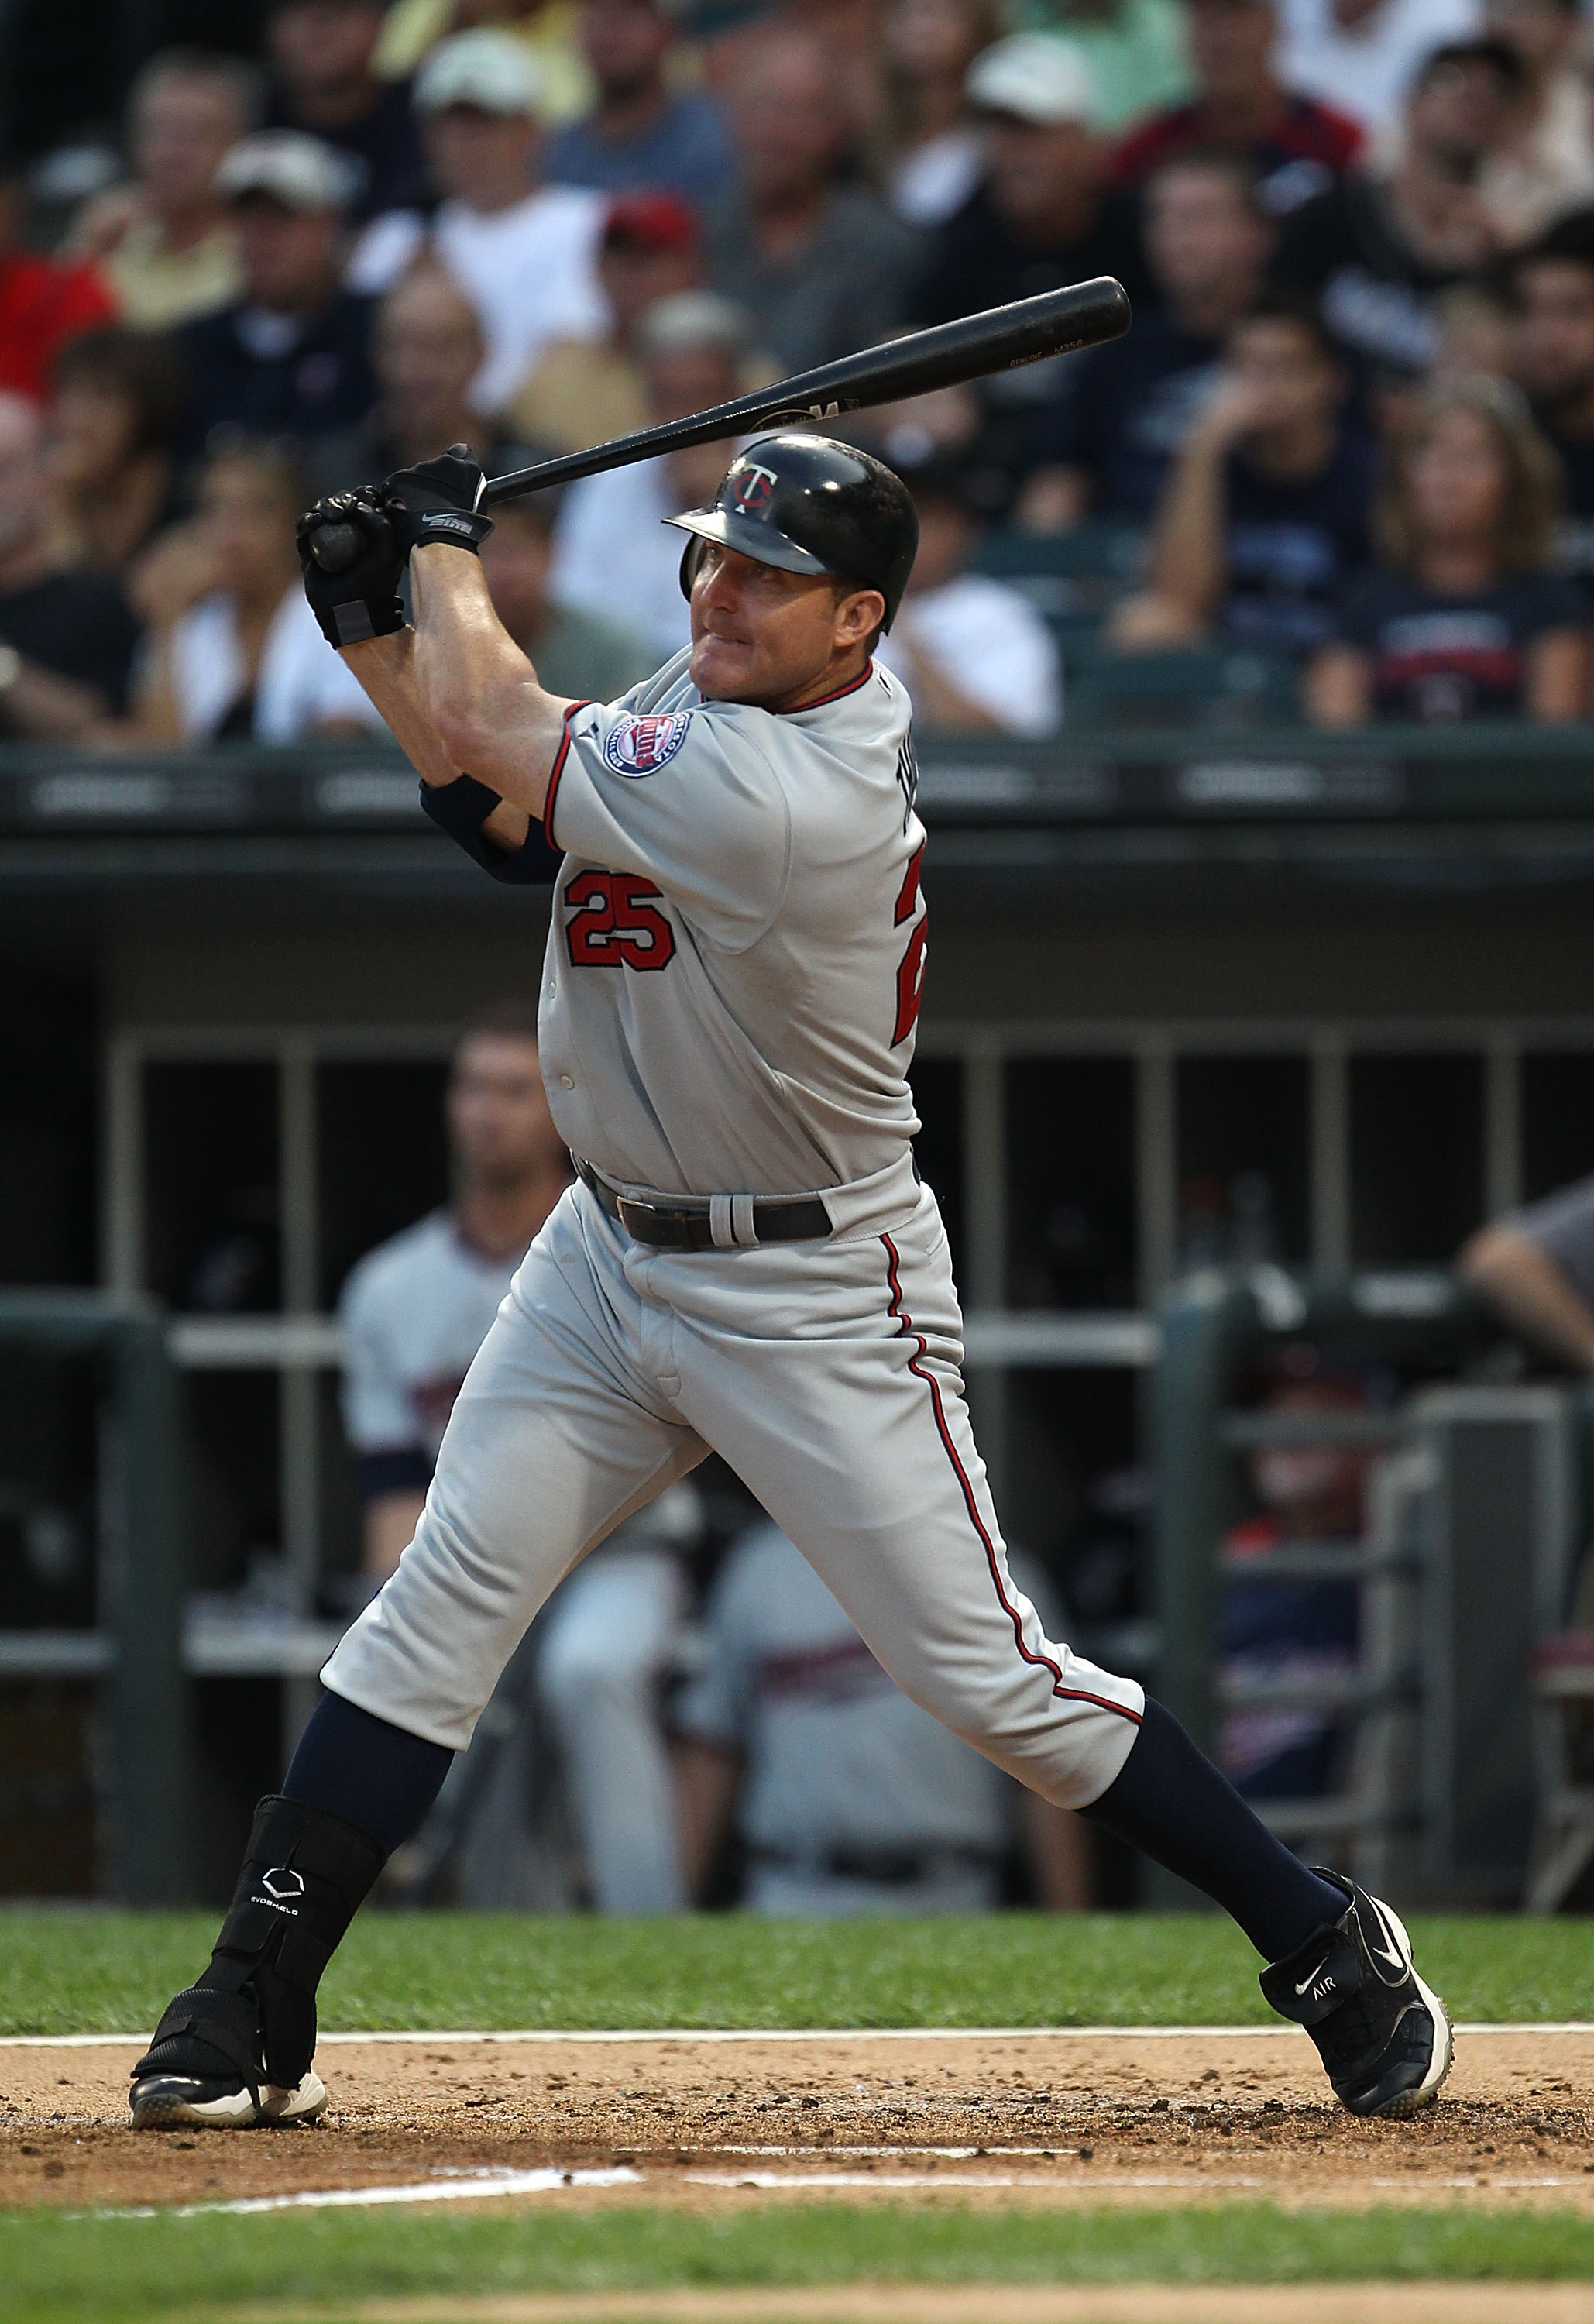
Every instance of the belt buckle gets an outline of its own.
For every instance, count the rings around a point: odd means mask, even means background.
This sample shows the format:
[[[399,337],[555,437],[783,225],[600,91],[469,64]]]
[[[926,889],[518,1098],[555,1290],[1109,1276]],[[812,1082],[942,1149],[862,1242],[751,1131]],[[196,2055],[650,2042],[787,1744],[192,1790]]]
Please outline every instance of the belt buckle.
[[[687,1225],[680,1214],[643,1201],[621,1195],[616,1197],[618,1220],[635,1239],[652,1248],[665,1250],[689,1250],[694,1248]]]

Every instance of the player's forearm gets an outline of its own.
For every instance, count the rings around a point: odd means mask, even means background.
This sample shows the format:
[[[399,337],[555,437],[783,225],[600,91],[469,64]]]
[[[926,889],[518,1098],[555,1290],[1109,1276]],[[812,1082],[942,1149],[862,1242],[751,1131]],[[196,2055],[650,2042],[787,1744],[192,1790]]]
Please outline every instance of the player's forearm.
[[[452,783],[465,769],[449,757],[420,697],[414,669],[415,632],[407,628],[341,649],[342,657],[424,781],[438,787]]]
[[[1594,1313],[1547,1254],[1528,1239],[1506,1226],[1482,1229],[1464,1249],[1460,1262],[1461,1274],[1514,1330],[1579,1369],[1594,1371]]]
[[[508,635],[493,607],[480,562],[455,547],[433,543],[416,549],[410,562],[416,624],[413,668],[419,699],[447,754],[515,807],[540,816],[567,703],[543,691],[530,660]]]

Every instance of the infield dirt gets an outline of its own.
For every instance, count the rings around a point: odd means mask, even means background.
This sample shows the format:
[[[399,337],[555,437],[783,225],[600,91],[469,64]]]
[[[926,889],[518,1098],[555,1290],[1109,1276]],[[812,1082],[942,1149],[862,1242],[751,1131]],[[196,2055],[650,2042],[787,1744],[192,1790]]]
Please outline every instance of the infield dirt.
[[[332,2098],[322,2126],[274,2132],[132,2134],[125,2126],[125,2075],[142,2043],[109,2041],[78,2048],[0,2043],[0,2205],[201,2205],[332,2190],[442,2188],[493,2200],[491,2172],[615,2167],[631,2176],[602,2187],[559,2183],[530,2200],[581,2206],[661,2200],[699,2211],[773,2194],[1055,2204],[1252,2199],[1333,2208],[1405,2200],[1594,2209],[1594,2034],[1497,2031],[1458,2037],[1456,2067],[1438,2106],[1409,2123],[1359,2123],[1334,2105],[1306,2038],[1285,2029],[1276,2034],[834,2035],[708,2041],[673,2037],[326,2042],[318,2061]]]

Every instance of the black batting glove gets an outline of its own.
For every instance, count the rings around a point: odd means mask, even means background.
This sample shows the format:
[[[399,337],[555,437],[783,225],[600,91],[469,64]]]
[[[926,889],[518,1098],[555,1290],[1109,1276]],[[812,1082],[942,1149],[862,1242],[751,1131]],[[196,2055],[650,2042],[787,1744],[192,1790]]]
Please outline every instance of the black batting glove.
[[[456,444],[441,456],[390,475],[383,487],[383,503],[407,553],[420,545],[448,544],[475,554],[493,528],[492,521],[477,510],[485,482],[484,472],[465,444]]]
[[[398,595],[406,553],[393,525],[381,509],[375,487],[362,488],[325,497],[298,519],[296,532],[307,598],[327,641],[336,649],[402,630],[404,616]],[[353,529],[360,543],[352,561],[336,574],[325,571],[313,556],[310,545],[318,530],[332,526]]]

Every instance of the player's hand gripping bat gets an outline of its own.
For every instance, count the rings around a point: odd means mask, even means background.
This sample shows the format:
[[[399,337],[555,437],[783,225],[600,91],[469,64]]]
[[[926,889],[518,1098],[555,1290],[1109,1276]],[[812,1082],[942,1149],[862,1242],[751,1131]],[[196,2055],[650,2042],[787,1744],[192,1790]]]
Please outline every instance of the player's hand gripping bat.
[[[484,487],[484,506],[670,452],[797,420],[818,420],[906,399],[1115,338],[1128,330],[1131,318],[1129,297],[1116,279],[1101,277],[978,313],[864,349],[699,413],[634,432],[585,451],[564,456],[495,478]],[[362,550],[361,539],[351,525],[329,522],[311,535],[310,552],[324,572],[340,574]]]

